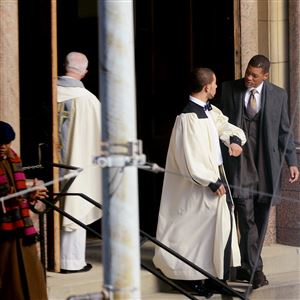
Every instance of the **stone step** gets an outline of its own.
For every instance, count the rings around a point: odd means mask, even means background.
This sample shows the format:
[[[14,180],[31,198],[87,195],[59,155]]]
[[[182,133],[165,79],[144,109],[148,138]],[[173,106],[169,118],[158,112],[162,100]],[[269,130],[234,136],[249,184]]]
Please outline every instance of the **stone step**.
[[[300,272],[289,272],[287,273],[277,274],[273,274],[268,277],[270,284],[261,288],[254,290],[249,294],[248,299],[255,300],[272,300],[276,299],[281,300],[300,300]],[[158,292],[149,294],[143,294],[142,299],[147,299],[160,300],[167,299],[171,300],[182,299],[188,299],[186,296],[182,295],[175,291],[171,292],[167,290],[169,287],[163,287],[163,291]],[[246,284],[229,282],[230,286],[237,291],[241,292],[245,295],[248,285]],[[214,300],[235,299],[241,299],[237,297],[232,297],[216,294],[214,294],[210,299]],[[194,295],[198,299],[204,299],[206,298]]]
[[[299,253],[300,248],[274,244],[273,245],[264,247],[262,253],[264,264],[265,272],[270,283],[269,285],[253,291],[250,296],[250,300],[262,299],[266,300],[271,299],[275,299],[300,300],[300,264]],[[87,247],[87,261],[93,264],[93,269],[87,273],[63,274],[47,272],[47,283],[49,300],[66,300],[69,296],[76,295],[82,295],[90,293],[96,293],[102,290],[103,282],[103,272],[101,260],[101,242],[98,240],[88,240]],[[141,289],[142,299],[151,299],[155,300],[166,299],[172,300],[181,299],[189,299],[175,291],[172,291],[171,287],[167,285],[150,273],[142,268],[141,271]],[[141,254],[142,262],[148,265],[152,265],[152,260],[154,248],[152,243],[148,242],[141,247]],[[247,287],[245,284],[229,283],[233,288],[245,291]],[[225,299],[220,295],[213,295],[211,299]],[[196,297],[200,299],[206,299],[202,297]],[[234,296],[232,299],[238,299]]]
[[[300,247],[294,247],[278,244],[272,244],[271,246],[267,246],[263,247],[262,251],[262,255],[264,264],[264,270],[266,274],[286,273],[289,272],[296,271],[300,270]]]

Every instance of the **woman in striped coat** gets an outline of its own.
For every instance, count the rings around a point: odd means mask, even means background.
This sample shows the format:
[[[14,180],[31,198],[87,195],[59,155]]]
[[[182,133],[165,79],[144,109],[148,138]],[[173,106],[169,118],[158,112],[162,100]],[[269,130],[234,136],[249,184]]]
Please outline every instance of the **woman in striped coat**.
[[[15,152],[11,148],[11,143],[15,137],[14,129],[7,123],[0,121],[0,195],[1,199],[0,212],[0,299],[11,300],[47,300],[47,293],[45,279],[43,269],[37,253],[36,243],[38,235],[34,227],[29,214],[29,203],[47,197],[47,189],[41,189],[28,194],[7,199],[4,197],[9,195],[26,189],[26,185],[25,176],[23,172],[21,160]]]

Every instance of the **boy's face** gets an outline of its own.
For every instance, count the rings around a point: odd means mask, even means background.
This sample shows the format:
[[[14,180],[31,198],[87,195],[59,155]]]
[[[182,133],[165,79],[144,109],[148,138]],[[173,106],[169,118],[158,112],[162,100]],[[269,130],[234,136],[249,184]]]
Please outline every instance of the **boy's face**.
[[[208,84],[208,88],[209,88],[208,93],[208,97],[209,101],[211,99],[213,99],[214,95],[215,97],[217,87],[216,78],[215,74],[214,76],[213,74],[213,79],[212,83]]]

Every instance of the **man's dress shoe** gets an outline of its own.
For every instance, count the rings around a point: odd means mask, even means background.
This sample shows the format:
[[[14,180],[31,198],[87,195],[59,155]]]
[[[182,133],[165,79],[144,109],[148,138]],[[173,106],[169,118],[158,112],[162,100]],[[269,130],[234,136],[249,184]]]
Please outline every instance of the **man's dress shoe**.
[[[254,275],[253,281],[252,284],[253,289],[256,289],[269,284],[268,279],[267,281],[266,277],[262,271],[256,271]]]
[[[268,279],[267,281],[266,277],[262,271],[256,271],[254,275],[252,285],[253,289],[256,289],[269,284]],[[236,269],[236,273],[235,280],[240,281],[245,281],[250,282],[250,278],[251,276],[248,271],[241,267],[240,267]]]
[[[87,262],[86,267],[85,265],[82,269],[76,270],[72,270],[62,269],[61,268],[60,273],[64,274],[77,273],[90,271],[92,269],[92,265],[88,263]]]
[[[192,283],[191,284],[191,288],[196,292],[193,294],[200,296],[202,296],[208,299],[209,298],[213,296],[213,291],[210,290],[203,281],[199,280],[200,281],[196,281]]]
[[[207,289],[208,290],[212,293],[214,294],[231,295],[232,295],[232,293],[224,287],[219,284],[211,279],[206,279],[204,284]],[[227,286],[228,286],[226,280],[222,280],[218,279],[221,281]]]
[[[237,267],[236,270],[235,276],[235,280],[240,281],[245,281],[249,282],[250,280],[251,274],[245,269],[241,267]]]
[[[210,298],[213,294],[212,292],[207,289],[203,281],[201,280],[173,280],[174,283],[178,285],[189,293],[193,295],[201,296],[207,298],[207,299]]]

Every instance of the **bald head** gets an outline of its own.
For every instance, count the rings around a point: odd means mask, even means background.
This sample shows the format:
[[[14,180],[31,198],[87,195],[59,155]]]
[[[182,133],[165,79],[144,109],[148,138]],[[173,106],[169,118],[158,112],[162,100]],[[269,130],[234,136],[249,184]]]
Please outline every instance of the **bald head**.
[[[87,73],[88,61],[87,57],[82,53],[78,52],[71,52],[66,56],[65,61],[65,65],[66,75],[69,76],[74,77],[79,80],[83,78],[86,74]]]

